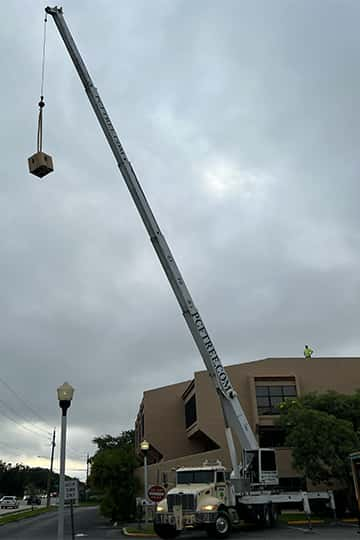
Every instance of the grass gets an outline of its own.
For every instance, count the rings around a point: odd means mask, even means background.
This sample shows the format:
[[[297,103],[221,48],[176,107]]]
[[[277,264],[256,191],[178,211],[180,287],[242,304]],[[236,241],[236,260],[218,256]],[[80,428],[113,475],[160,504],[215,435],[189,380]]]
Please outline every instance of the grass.
[[[305,513],[299,512],[295,512],[297,513],[282,513],[279,517],[279,521],[285,523],[289,522],[290,521],[294,521],[307,520],[307,517]],[[321,519],[317,517],[319,516],[312,515],[311,518],[314,519]]]
[[[155,534],[154,530],[153,525],[145,525],[142,527],[141,528],[132,526],[126,527],[126,531],[129,533],[134,534],[149,534],[153,535]]]
[[[288,512],[290,513],[282,513],[279,517],[279,522],[282,523],[288,524],[300,522],[308,522],[308,516],[303,512],[298,512],[294,513]],[[316,514],[311,514],[311,522],[315,524],[318,523],[326,523],[331,522],[335,519],[327,515],[325,516],[320,516]]]
[[[55,507],[51,507],[49,508],[45,508],[30,510],[26,510],[0,516],[0,526],[9,523],[37,516],[38,515],[51,511],[55,510]]]

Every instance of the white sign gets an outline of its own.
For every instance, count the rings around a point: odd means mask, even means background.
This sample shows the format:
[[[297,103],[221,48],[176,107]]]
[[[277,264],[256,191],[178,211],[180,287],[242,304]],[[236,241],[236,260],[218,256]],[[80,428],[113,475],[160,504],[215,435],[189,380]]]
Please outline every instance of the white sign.
[[[73,501],[78,504],[79,495],[78,490],[78,481],[76,480],[65,480],[64,484],[65,492],[64,497],[66,502],[67,501]]]

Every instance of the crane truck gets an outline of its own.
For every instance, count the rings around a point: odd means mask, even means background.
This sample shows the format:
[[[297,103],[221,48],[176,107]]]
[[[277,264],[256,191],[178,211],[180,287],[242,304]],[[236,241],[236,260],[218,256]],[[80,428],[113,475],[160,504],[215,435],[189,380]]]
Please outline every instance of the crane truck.
[[[234,527],[244,519],[258,521],[269,527],[276,522],[278,513],[284,503],[304,504],[305,512],[310,513],[309,498],[324,499],[334,508],[334,500],[331,492],[280,492],[279,480],[274,449],[260,448],[241,405],[237,394],[226,372],[203,320],[186,285],[175,259],[149,205],[139,181],[122,145],[97,89],[92,80],[64,18],[63,9],[57,6],[45,8],[46,13],[52,16],[58,30],[80,78],[88,98],[110,147],[128,189],[142,220],[200,354],[219,398],[224,420],[225,432],[232,468],[231,476],[221,463],[206,463],[201,467],[194,468],[188,467],[177,470],[177,484],[157,506],[154,522],[155,531],[161,538],[172,538],[188,527],[205,529],[211,537],[226,538]],[[233,434],[238,438],[243,456],[238,460]]]

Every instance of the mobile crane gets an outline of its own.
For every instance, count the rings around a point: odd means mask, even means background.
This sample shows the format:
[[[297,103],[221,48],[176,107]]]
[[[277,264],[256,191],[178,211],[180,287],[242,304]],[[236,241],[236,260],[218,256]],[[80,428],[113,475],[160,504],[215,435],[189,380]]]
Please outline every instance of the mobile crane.
[[[171,287],[218,395],[223,413],[226,438],[233,470],[231,480],[226,477],[224,467],[220,464],[205,464],[203,468],[188,468],[177,471],[178,486],[169,492],[166,499],[159,504],[155,517],[155,529],[160,537],[167,538],[174,537],[187,526],[203,528],[218,538],[225,538],[242,517],[249,516],[268,525],[274,522],[281,502],[303,502],[307,510],[309,496],[306,492],[282,494],[276,489],[279,483],[274,449],[261,449],[246,417],[236,393],[216,351],[214,344],[195,305],[165,238],[162,233],[114,127],[65,21],[62,7],[45,7],[46,13],[52,16],[77,71],[89,100],[111,149],[128,189],[142,220]],[[237,437],[243,452],[240,466],[232,434]],[[313,494],[318,498],[329,499],[333,505],[333,495],[327,492]],[[200,476],[203,481],[197,482]]]

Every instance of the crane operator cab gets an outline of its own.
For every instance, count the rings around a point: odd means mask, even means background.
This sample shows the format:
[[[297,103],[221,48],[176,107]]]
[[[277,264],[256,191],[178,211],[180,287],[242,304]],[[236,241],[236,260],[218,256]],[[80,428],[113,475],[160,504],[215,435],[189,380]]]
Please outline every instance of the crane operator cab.
[[[245,477],[249,480],[252,487],[255,488],[277,486],[279,482],[276,460],[275,451],[274,449],[262,449],[250,450],[243,450],[244,459],[243,464],[244,464],[243,473]]]

